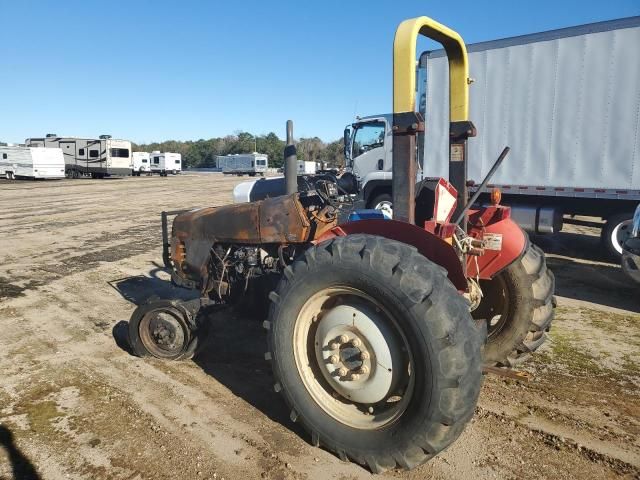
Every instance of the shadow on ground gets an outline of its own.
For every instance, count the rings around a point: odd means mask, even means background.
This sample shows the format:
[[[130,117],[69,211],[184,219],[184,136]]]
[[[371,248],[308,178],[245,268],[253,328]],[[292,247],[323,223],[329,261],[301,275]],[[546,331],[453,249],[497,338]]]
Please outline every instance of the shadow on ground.
[[[264,358],[266,350],[266,335],[261,323],[266,317],[266,307],[256,307],[259,311],[244,305],[242,309],[211,307],[201,311],[206,329],[199,338],[199,345],[193,360],[205,373],[213,377],[235,394],[262,412],[272,420],[281,424],[303,438],[308,438],[302,428],[290,421],[288,409],[282,399],[273,389],[274,382],[270,366]],[[140,305],[155,299],[188,299],[197,298],[197,292],[176,287],[157,274],[163,270],[158,267],[145,275],[129,277],[109,282],[124,298],[136,305]],[[112,331],[115,342],[120,348],[128,353],[133,355],[128,338],[128,321],[120,321],[114,326]]]
[[[637,298],[638,287],[624,275],[619,264],[613,263],[601,245],[599,237],[574,233],[562,233],[546,236],[531,236],[532,241],[542,248],[545,252],[548,267],[552,270],[556,278],[556,295],[569,298],[640,313],[640,303]]]
[[[6,426],[0,425],[0,447],[5,449],[11,465],[14,480],[38,480],[41,478],[38,474],[34,466],[31,462],[20,450],[14,443],[13,433]]]
[[[274,381],[270,365],[264,358],[267,347],[266,335],[262,325],[266,312],[255,312],[251,315],[238,313],[235,309],[229,308],[208,314],[209,327],[208,334],[199,347],[193,361],[207,374],[213,377],[235,394],[260,411],[272,420],[281,424],[302,438],[308,440],[307,435],[301,427],[290,420],[290,413],[281,396],[274,391]]]

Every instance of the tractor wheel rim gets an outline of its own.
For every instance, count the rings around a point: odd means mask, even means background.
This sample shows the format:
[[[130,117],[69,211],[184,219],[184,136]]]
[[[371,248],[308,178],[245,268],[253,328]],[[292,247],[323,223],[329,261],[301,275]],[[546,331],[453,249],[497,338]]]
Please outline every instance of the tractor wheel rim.
[[[393,216],[393,203],[389,201],[382,201],[377,204],[376,204],[374,208],[381,211],[385,217],[390,218],[394,217]]]
[[[409,344],[391,315],[381,304],[365,293],[349,287],[332,287],[320,291],[306,302],[297,318],[294,333],[294,355],[299,374],[308,392],[319,407],[340,422],[355,428],[366,429],[380,428],[399,418],[406,409],[413,392],[414,378]]]
[[[617,253],[622,254],[623,246],[625,241],[630,237],[632,229],[632,220],[626,220],[616,225],[611,234],[611,243],[613,247],[617,252]]]
[[[508,324],[510,307],[508,286],[502,275],[498,275],[490,282],[484,284],[483,289],[483,297],[481,301],[490,306],[488,310],[488,315],[486,319],[487,325],[487,330],[488,338],[494,338],[498,336]]]
[[[187,326],[177,313],[169,310],[162,309],[152,311],[145,314],[141,320],[139,325],[140,337],[145,347],[153,356],[157,357],[166,358],[173,357],[184,351],[189,337],[189,331]]]

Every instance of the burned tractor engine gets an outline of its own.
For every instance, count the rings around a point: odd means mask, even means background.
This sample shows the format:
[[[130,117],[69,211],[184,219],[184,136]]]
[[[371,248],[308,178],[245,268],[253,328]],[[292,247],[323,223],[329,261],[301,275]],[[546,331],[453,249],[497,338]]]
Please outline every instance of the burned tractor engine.
[[[294,256],[296,248],[312,242],[337,225],[338,209],[333,200],[338,194],[335,182],[323,181],[316,185],[316,190],[285,196],[270,198],[257,202],[199,209],[181,213],[175,217],[170,241],[165,240],[165,258],[172,273],[172,279],[177,285],[200,290],[202,297],[207,297],[215,303],[232,303],[246,293],[252,281],[273,273],[279,273]]]

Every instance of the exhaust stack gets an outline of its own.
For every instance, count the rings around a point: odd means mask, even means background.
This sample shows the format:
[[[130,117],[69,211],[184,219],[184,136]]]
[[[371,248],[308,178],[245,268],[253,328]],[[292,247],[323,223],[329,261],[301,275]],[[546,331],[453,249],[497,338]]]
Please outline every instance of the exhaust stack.
[[[293,138],[293,123],[291,120],[287,120],[286,127],[286,145],[284,151],[284,160],[285,162],[284,169],[286,185],[286,194],[289,195],[297,193],[298,189],[297,180],[297,159],[296,155],[297,153]]]

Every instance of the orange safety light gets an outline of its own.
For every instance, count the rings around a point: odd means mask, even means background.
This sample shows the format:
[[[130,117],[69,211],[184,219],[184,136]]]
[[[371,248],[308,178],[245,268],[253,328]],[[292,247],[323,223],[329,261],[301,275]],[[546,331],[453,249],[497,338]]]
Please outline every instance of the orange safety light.
[[[495,206],[499,205],[501,200],[502,194],[501,190],[499,188],[495,187],[494,187],[491,192],[490,197],[491,204]]]

